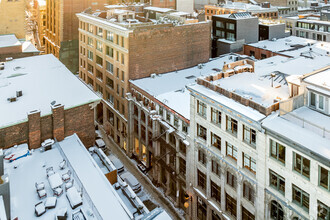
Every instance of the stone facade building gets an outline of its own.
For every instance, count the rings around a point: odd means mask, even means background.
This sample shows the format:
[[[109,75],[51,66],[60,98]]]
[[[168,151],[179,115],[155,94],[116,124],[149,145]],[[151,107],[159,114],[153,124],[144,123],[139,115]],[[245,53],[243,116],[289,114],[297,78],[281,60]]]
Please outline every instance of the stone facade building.
[[[197,219],[327,219],[329,215],[329,158],[328,153],[330,140],[328,125],[329,118],[328,109],[329,99],[327,95],[329,91],[328,85],[323,84],[329,79],[327,62],[328,56],[319,54],[318,59],[312,59],[304,57],[296,57],[293,61],[288,58],[278,56],[255,62],[248,60],[241,60],[225,64],[218,72],[203,76],[197,79],[197,83],[187,86],[191,96],[190,122],[189,135],[192,142],[187,152],[187,166],[194,169],[187,173],[187,189],[189,196],[190,207],[188,218]],[[303,64],[304,69],[297,68]],[[313,71],[318,67],[320,71]]]

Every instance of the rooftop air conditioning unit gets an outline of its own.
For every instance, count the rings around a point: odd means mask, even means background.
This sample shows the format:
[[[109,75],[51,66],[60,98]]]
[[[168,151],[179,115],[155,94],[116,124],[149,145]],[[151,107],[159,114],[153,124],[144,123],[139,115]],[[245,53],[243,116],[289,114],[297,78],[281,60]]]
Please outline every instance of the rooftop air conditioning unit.
[[[13,59],[13,57],[7,57],[6,59],[7,63],[8,61],[12,61]]]
[[[202,64],[198,64],[198,69],[202,69]]]
[[[152,77],[150,78],[155,78],[156,77],[156,73],[154,73],[150,75]]]
[[[16,91],[16,95],[17,97],[21,97],[23,94],[21,89],[20,91]]]
[[[5,66],[0,64],[0,70],[4,70]]]

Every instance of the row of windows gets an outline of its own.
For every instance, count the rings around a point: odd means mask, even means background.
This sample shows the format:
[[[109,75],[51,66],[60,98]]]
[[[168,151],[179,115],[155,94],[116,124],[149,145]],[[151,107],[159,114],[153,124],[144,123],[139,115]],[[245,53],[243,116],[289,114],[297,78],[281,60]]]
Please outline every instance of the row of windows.
[[[165,111],[163,107],[161,106],[159,106],[159,115],[163,117],[164,117],[164,112],[165,114],[165,120],[169,122],[170,124],[171,122],[171,117],[172,113],[171,112],[167,110]],[[181,120],[181,122],[182,126],[181,131],[185,133],[188,133],[188,124],[185,122]],[[174,115],[173,124],[176,128],[179,128],[179,121],[180,121],[179,117]]]
[[[112,32],[108,30],[105,30],[99,27],[97,27],[91,24],[80,21],[80,28],[98,36],[111,42],[115,43],[120,46],[124,48],[125,48],[125,38],[122,36],[115,34]]]
[[[97,46],[94,48],[100,52],[105,52],[106,55],[111,58],[117,60],[115,61],[122,63],[120,64],[125,65],[125,55],[116,50],[116,51],[111,47],[102,43],[101,41],[95,40],[96,44],[94,44],[94,39],[90,37],[87,37],[87,42],[88,46],[92,47]],[[85,35],[82,35],[81,33],[81,41],[85,42]],[[92,60],[93,60],[93,58],[92,54],[88,54],[91,55],[87,57]],[[85,56],[84,50],[83,53]],[[91,52],[90,50],[89,52]]]
[[[308,179],[310,179],[311,160],[310,162],[310,160],[295,152],[293,152],[293,170]],[[285,165],[286,161],[286,147],[282,145],[271,139],[270,140],[270,157],[277,160],[278,161],[282,164]],[[319,186],[320,186],[328,190],[330,190],[330,171],[326,169],[323,167],[319,166],[319,172],[318,170],[319,176]]]
[[[330,32],[330,26],[319,24],[307,23],[301,22],[297,22],[297,27],[306,29],[318,31],[323,32]]]
[[[243,152],[242,155],[243,160],[242,163],[242,167],[243,167],[250,171],[254,174],[256,173],[256,160],[247,154]],[[226,143],[226,156],[230,157],[236,161],[237,161],[237,148],[227,142]],[[206,166],[207,162],[206,153],[202,150],[200,149],[198,152],[198,161],[205,166]],[[212,159],[212,171],[213,169],[214,163]]]

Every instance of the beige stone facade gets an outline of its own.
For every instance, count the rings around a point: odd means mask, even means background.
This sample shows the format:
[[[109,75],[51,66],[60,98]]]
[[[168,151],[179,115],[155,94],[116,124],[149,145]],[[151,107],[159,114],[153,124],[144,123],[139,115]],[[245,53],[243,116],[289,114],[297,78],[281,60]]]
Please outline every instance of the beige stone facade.
[[[26,21],[25,16],[26,16],[25,12],[26,8],[26,2],[25,0],[13,1],[6,0],[4,1],[0,1],[0,34],[14,34],[18,37],[16,38],[22,39],[26,37]]]

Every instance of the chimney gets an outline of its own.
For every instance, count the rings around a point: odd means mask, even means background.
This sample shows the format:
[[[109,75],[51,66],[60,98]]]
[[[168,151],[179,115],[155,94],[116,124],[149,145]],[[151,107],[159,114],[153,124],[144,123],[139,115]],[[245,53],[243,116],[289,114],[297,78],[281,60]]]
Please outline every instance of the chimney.
[[[51,106],[52,110],[53,120],[53,138],[56,138],[58,142],[63,140],[65,135],[64,124],[64,105],[60,104],[55,104],[57,105]]]

